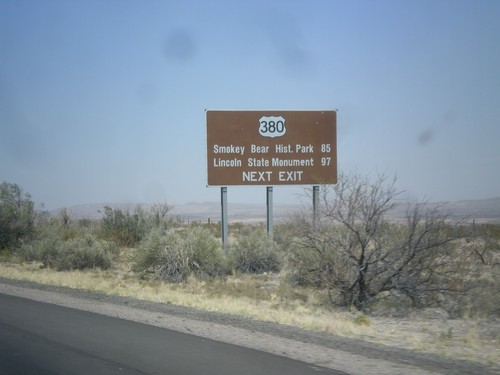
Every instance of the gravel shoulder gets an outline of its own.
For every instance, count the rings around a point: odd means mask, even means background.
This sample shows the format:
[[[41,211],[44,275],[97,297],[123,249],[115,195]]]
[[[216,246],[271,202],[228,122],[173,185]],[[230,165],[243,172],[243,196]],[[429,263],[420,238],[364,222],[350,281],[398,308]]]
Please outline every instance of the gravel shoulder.
[[[500,367],[488,367],[477,363],[443,358],[433,354],[423,353],[371,343],[365,341],[341,337],[268,322],[263,322],[226,314],[202,311],[175,305],[156,303],[130,298],[112,296],[81,290],[38,284],[31,282],[8,279],[0,277],[0,293],[7,294],[139,322],[259,350],[346,372],[353,375],[372,374],[390,375],[411,373],[416,375],[439,374],[500,374]]]

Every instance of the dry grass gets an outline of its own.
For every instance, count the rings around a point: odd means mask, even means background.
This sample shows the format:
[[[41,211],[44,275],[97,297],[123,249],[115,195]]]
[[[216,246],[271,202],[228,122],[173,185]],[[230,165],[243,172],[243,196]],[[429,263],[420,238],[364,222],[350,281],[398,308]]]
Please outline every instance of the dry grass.
[[[110,295],[126,296],[149,301],[175,304],[210,311],[221,312],[320,331],[342,336],[362,339],[391,346],[435,353],[451,358],[472,360],[490,365],[500,364],[500,321],[480,321],[468,319],[452,320],[406,319],[367,317],[358,313],[332,309],[325,296],[317,291],[309,289],[292,289],[283,284],[279,276],[252,276],[232,277],[225,281],[200,281],[193,278],[182,284],[169,284],[157,281],[139,280],[128,271],[128,265],[122,264],[120,268],[104,271],[95,270],[87,271],[55,272],[48,269],[43,269],[37,264],[21,264],[13,263],[0,263],[0,275],[13,279],[32,281],[39,283],[93,291]]]

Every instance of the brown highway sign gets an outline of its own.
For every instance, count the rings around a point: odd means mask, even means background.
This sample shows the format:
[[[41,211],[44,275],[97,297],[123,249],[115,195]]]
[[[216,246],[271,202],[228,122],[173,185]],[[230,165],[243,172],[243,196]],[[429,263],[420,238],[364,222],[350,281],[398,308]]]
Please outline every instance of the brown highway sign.
[[[336,111],[283,111],[279,110],[247,111],[206,110],[208,186],[244,185],[300,185],[335,184],[337,180]]]

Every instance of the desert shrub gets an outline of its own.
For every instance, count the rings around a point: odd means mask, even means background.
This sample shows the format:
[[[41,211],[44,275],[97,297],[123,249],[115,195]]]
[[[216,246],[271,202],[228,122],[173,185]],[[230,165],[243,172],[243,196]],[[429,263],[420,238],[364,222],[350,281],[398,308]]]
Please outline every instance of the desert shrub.
[[[164,245],[157,262],[153,266],[154,277],[163,280],[176,283],[186,281],[191,273],[191,267],[189,254],[183,243],[182,239],[172,235]]]
[[[142,240],[149,230],[149,226],[147,218],[143,211],[138,208],[132,214],[128,211],[124,211],[106,206],[104,209],[104,216],[101,224],[102,236],[107,239],[114,241],[123,246],[134,246]]]
[[[448,306],[444,306],[451,316],[464,316],[474,318],[483,318],[500,317],[500,265],[493,265],[476,264],[470,265],[473,271],[480,273],[477,277],[472,278],[466,274],[460,275],[468,281],[469,288],[466,293],[460,296],[455,301],[446,301]]]
[[[73,212],[69,209],[63,207],[55,218],[49,219],[50,225],[43,225],[41,222],[39,226],[42,231],[44,230],[46,231],[50,230],[52,231],[56,231],[63,240],[66,241],[77,238],[83,236],[90,231],[91,225],[86,226],[81,224],[81,222],[73,219]]]
[[[198,278],[202,278],[222,275],[227,273],[226,263],[222,253],[220,243],[211,232],[209,229],[202,227],[195,227],[182,232],[184,246],[190,256],[190,267],[192,271]]]
[[[63,241],[67,241],[78,238],[83,237],[88,234],[99,235],[98,225],[98,221],[93,221],[89,219],[74,220],[72,211],[64,208],[60,210],[57,216],[52,216],[47,213],[38,213],[35,223],[33,238],[38,240],[48,237],[56,237]]]
[[[318,288],[324,288],[328,289],[327,285],[330,284],[326,280],[329,276],[331,272],[342,269],[340,262],[342,259],[334,257],[334,248],[326,241],[318,241],[312,246],[307,246],[302,237],[298,237],[294,242],[290,244],[287,256],[287,272],[289,281],[292,285],[305,286],[310,286]]]
[[[467,286],[460,272],[464,259],[457,250],[460,234],[439,209],[427,209],[423,203],[408,206],[406,220],[400,223],[388,221],[387,215],[396,205],[395,199],[399,194],[395,188],[394,181],[389,181],[383,175],[373,182],[364,177],[340,175],[336,187],[326,187],[323,193],[321,219],[317,225],[313,225],[309,216],[304,216],[297,224],[297,239],[291,249],[288,261],[290,272],[297,282],[327,289],[333,302],[348,307],[353,306],[360,310],[367,310],[376,302],[389,296],[404,296],[415,307],[426,307],[440,305],[447,299],[466,292]],[[329,195],[330,189],[334,189],[335,195],[332,200]]]
[[[195,226],[181,230],[164,232],[154,230],[138,245],[134,259],[133,270],[144,275],[149,273],[156,278],[172,282],[183,282],[191,275],[200,278],[224,276],[228,271],[221,250],[219,242],[206,228]]]
[[[52,268],[57,270],[90,269],[98,268],[105,269],[111,267],[114,246],[104,241],[99,241],[93,236],[89,234],[82,237],[74,238],[66,241],[56,235],[52,234],[32,241],[24,244],[19,250],[19,254],[24,261],[37,261],[41,262],[43,267]]]
[[[467,246],[481,263],[485,265],[500,265],[500,225],[490,224],[485,224],[481,225],[473,225],[471,230],[468,231]]]
[[[59,269],[77,269],[101,267],[108,268],[111,260],[119,255],[120,249],[116,243],[109,241],[98,241],[94,235],[95,229],[92,222],[82,222],[73,220],[71,211],[63,208],[55,218],[48,215],[38,215],[35,223],[33,237],[28,241],[24,241],[18,252],[18,254],[23,261],[40,261],[43,267]]]
[[[458,314],[473,317],[481,317],[500,316],[500,240],[499,236],[498,225],[488,224],[473,226],[467,229],[468,237],[461,241],[459,248],[463,262],[459,271],[460,277],[468,286],[467,292],[455,301],[454,300],[452,315]]]
[[[59,258],[63,245],[64,241],[54,233],[48,235],[23,244],[19,249],[18,254],[22,260],[30,262],[37,261],[41,262],[43,267],[48,268],[54,268]]]
[[[6,249],[13,251],[20,245],[22,240],[30,238],[34,230],[34,222],[36,215],[34,209],[34,205],[29,194],[23,192],[22,188],[15,184],[4,182],[0,183],[0,249]]]
[[[68,270],[79,269],[77,270],[100,268],[104,270],[110,268],[111,264],[111,256],[101,241],[99,241],[93,236],[89,234],[83,237],[77,238],[63,242],[63,246],[61,247],[54,267],[58,270]]]
[[[173,225],[173,218],[167,219],[167,214],[173,207],[166,202],[160,202],[152,205],[149,212],[148,216],[148,220],[150,227],[159,230],[165,230],[169,227]]]
[[[274,242],[276,243],[279,249],[285,252],[294,241],[296,233],[296,223],[294,219],[295,217],[293,213],[289,220],[286,222],[279,223],[274,226],[273,237]]]
[[[281,257],[278,250],[278,247],[275,242],[269,239],[263,228],[258,227],[254,228],[250,227],[246,227],[239,234],[234,244],[230,249],[230,257],[232,265],[237,271],[245,273],[253,273],[255,274],[267,272],[279,272],[281,268]]]
[[[166,216],[172,207],[166,202],[153,204],[148,210],[144,210],[141,206],[137,206],[131,214],[128,210],[114,209],[108,206],[104,206],[104,216],[101,222],[101,236],[106,239],[111,240],[122,246],[128,247],[132,247],[138,244],[152,230],[164,231],[177,225],[176,220]]]
[[[156,265],[162,261],[162,254],[164,249],[171,246],[170,242],[172,241],[173,237],[164,234],[163,231],[157,230],[153,230],[140,242],[133,256],[133,263],[132,270],[135,272],[146,272],[152,269]]]

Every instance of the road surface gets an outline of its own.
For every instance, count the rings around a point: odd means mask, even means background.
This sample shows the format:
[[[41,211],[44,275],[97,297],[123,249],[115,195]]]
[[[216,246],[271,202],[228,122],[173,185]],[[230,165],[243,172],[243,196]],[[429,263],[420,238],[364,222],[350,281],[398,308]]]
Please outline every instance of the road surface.
[[[174,331],[88,312],[7,295],[0,293],[0,375],[15,374],[29,375],[62,374],[67,375],[78,374],[211,374],[215,375],[234,374],[269,374],[330,374],[345,375],[346,373],[312,365],[259,351]]]

